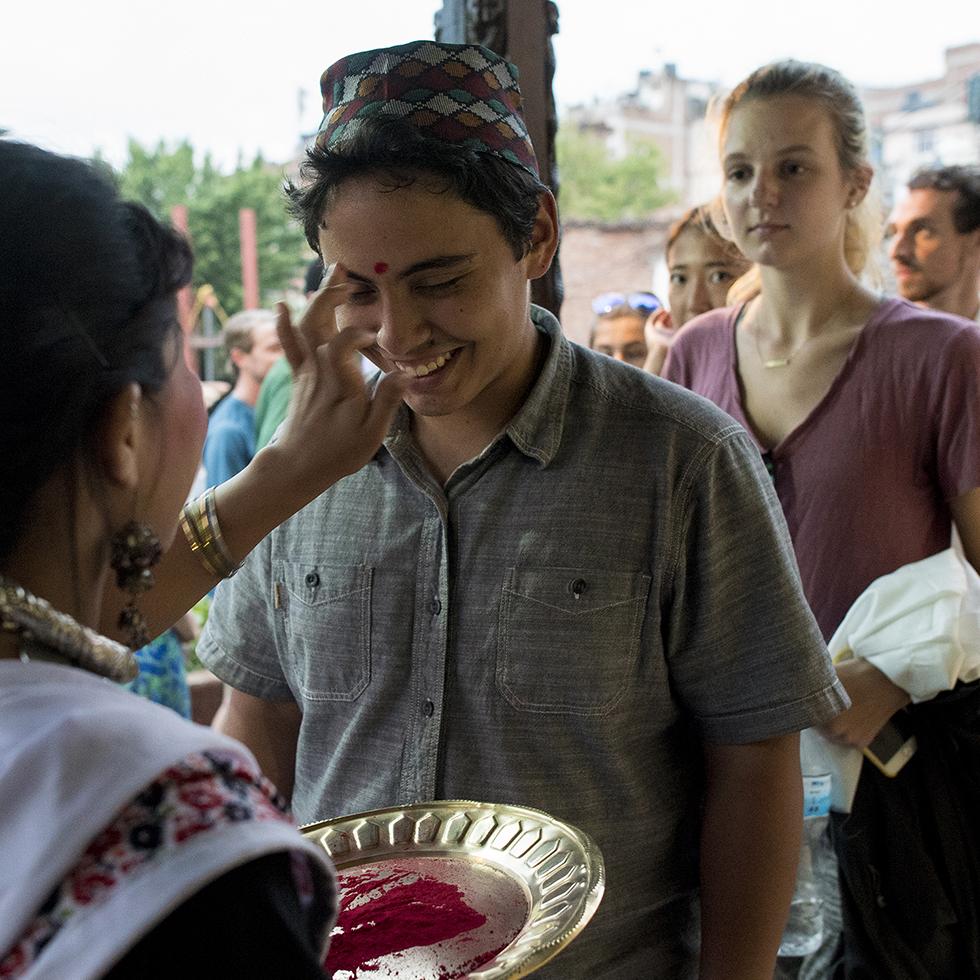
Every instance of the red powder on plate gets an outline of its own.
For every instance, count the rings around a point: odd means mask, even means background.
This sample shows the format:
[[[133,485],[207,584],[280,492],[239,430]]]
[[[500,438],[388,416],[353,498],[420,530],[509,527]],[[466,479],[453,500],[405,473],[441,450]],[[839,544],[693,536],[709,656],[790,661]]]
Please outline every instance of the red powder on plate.
[[[375,972],[368,963],[413,948],[429,946],[452,939],[481,926],[487,921],[487,917],[468,906],[459,887],[416,872],[393,868],[387,876],[379,877],[376,871],[343,876],[341,883],[342,892],[337,921],[338,930],[332,938],[324,966],[329,977],[337,971]],[[466,973],[493,958],[507,942],[466,964],[465,972],[439,972],[442,979],[465,977]]]

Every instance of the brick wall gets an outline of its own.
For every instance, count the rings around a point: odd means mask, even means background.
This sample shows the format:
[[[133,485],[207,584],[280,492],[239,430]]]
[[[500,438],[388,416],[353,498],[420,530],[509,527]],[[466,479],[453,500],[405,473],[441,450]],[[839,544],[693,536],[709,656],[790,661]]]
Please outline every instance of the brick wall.
[[[662,263],[663,247],[670,221],[676,216],[672,213],[661,219],[626,225],[604,225],[581,222],[570,222],[563,226],[560,258],[564,289],[561,317],[564,332],[571,339],[586,345],[593,317],[591,306],[593,298],[603,292],[645,290],[652,289],[655,268]]]

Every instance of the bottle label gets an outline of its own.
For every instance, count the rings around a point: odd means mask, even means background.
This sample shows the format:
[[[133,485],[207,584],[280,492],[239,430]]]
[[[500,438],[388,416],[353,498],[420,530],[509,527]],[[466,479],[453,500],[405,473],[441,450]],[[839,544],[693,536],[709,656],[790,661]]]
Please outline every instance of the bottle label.
[[[803,777],[804,801],[804,808],[803,812],[804,818],[823,817],[829,814],[831,802],[831,777],[828,773],[818,775],[807,775]]]

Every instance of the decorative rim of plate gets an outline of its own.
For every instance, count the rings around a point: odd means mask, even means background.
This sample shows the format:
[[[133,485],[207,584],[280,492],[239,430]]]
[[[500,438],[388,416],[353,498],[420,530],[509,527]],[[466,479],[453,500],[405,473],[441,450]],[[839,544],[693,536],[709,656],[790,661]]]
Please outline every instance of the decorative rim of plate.
[[[391,856],[420,855],[459,857],[490,865],[506,873],[522,885],[530,906],[526,922],[517,936],[491,960],[467,975],[470,980],[512,980],[529,975],[555,956],[582,931],[595,913],[605,890],[604,862],[599,848],[585,832],[536,808],[462,800],[419,802],[347,815],[299,827],[306,838],[323,847],[339,871]]]

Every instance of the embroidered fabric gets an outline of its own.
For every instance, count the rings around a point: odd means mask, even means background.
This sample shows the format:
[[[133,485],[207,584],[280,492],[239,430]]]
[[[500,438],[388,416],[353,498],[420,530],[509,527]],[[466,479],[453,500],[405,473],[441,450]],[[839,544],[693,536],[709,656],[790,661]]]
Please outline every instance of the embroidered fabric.
[[[124,808],[110,825],[96,836],[75,866],[52,891],[18,942],[0,960],[0,979],[15,980],[25,974],[75,913],[103,900],[152,863],[167,859],[177,848],[198,835],[227,825],[249,821],[276,821],[290,823],[285,802],[273,785],[234,753],[210,750],[190,755],[167,769]],[[301,900],[308,889],[294,872]]]

